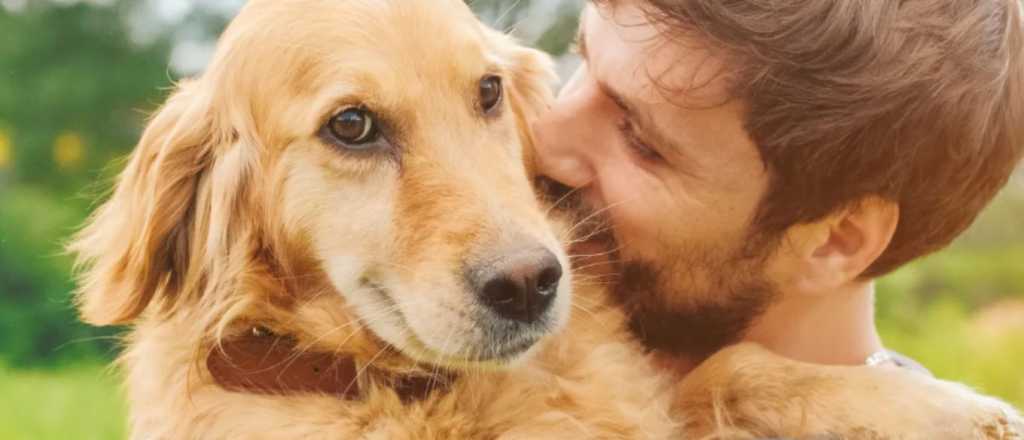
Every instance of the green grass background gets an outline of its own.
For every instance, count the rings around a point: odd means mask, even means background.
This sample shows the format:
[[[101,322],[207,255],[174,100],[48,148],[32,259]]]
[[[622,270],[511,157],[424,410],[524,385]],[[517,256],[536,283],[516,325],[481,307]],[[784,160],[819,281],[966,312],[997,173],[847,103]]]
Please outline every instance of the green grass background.
[[[55,369],[19,370],[0,365],[0,439],[9,440],[101,440],[120,439],[125,437],[126,411],[117,377],[107,368],[99,364],[81,364]]]

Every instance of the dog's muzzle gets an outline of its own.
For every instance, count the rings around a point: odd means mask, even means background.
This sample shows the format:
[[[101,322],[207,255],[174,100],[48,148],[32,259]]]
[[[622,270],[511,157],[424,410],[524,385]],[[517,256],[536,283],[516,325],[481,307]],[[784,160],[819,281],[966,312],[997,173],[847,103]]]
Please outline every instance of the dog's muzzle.
[[[563,273],[563,269],[556,256],[545,247],[533,247],[506,254],[495,260],[474,266],[467,271],[467,281],[479,301],[499,317],[506,320],[530,324],[538,322],[550,308],[556,296]]]

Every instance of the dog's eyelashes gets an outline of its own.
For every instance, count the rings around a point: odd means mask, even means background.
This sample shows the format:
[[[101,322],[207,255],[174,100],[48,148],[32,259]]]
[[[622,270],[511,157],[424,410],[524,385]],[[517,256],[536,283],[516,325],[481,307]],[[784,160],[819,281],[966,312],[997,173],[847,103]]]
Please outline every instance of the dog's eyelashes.
[[[344,110],[332,117],[320,132],[333,143],[352,150],[364,150],[376,147],[381,136],[376,117],[373,113],[364,108],[358,107],[353,107]]]
[[[502,80],[499,76],[489,75],[482,78],[479,85],[479,95],[481,110],[488,115],[494,113],[501,103],[503,99],[503,87]]]

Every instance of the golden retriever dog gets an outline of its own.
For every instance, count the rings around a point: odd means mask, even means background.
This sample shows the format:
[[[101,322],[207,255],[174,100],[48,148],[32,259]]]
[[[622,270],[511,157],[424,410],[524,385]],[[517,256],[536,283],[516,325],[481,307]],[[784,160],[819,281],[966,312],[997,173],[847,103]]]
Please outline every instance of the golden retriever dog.
[[[1012,414],[1000,402],[976,400],[948,384],[933,384],[898,371],[814,367],[780,359],[753,345],[724,350],[678,385],[658,373],[624,329],[621,312],[607,304],[600,289],[576,288],[563,242],[571,229],[551,221],[530,187],[528,121],[546,107],[552,75],[547,57],[483,26],[460,0],[253,0],[223,34],[211,66],[200,78],[183,82],[151,120],[114,190],[69,247],[80,260],[79,309],[84,320],[99,325],[132,324],[120,364],[126,376],[133,439],[663,439],[718,434],[732,439],[764,434],[799,435],[830,432],[850,436],[882,433],[900,438],[963,438],[1009,432]],[[923,432],[953,436],[909,437]]]

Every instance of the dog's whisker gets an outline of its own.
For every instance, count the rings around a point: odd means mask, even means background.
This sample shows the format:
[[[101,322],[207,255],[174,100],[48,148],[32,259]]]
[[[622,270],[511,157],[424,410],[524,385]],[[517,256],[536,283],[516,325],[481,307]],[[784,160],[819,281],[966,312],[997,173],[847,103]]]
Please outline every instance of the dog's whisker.
[[[348,337],[337,343],[332,351],[336,355],[341,352],[341,351],[349,341],[357,335],[360,331],[368,326],[370,322],[379,317],[386,316],[396,311],[400,310],[400,306],[396,304],[377,311],[368,317],[364,317],[355,320],[350,324],[355,324],[356,328]],[[410,303],[414,306],[420,303],[426,303],[426,299],[412,299]]]
[[[358,334],[366,325],[358,319],[353,321],[334,327],[327,331],[322,333],[311,341],[305,343],[286,358],[274,365],[275,368],[283,364],[285,365],[283,371],[289,367],[303,355],[307,353],[321,341],[340,330],[351,327],[357,328],[332,350],[335,354],[339,353],[346,343]],[[373,317],[384,316],[396,310],[399,306],[395,305],[381,310],[374,314]]]
[[[594,227],[588,234],[581,236],[573,237],[570,239],[563,241],[563,246],[570,248],[578,244],[584,244],[589,242],[596,237],[601,236],[612,229],[609,225],[602,225],[598,227]]]
[[[585,279],[581,280],[577,285],[581,286],[610,285],[618,280],[620,278],[613,276],[606,277],[598,277]]]
[[[303,354],[315,346],[321,341],[325,339],[329,336],[341,330],[349,328],[357,328],[349,337],[351,337],[365,326],[358,320],[353,320],[353,321],[340,325],[334,327],[327,331],[322,333],[318,336],[308,342],[306,342],[302,348],[300,348],[296,355],[300,355]]]
[[[432,366],[430,375],[427,380],[428,380],[428,389],[432,388],[433,386],[437,385],[437,381],[438,373],[441,367],[440,363],[434,362]],[[447,348],[451,338],[454,336],[455,330],[454,328],[450,327],[442,345],[441,352],[443,355],[447,350]]]
[[[572,266],[572,270],[574,274],[574,277],[588,276],[587,271],[592,268],[605,266],[613,268],[622,261],[621,260],[608,258],[596,261],[591,261],[584,264],[577,264]]]
[[[603,207],[588,214],[587,216],[580,220],[565,233],[570,236],[576,229],[587,222],[615,208],[636,200],[640,196],[636,196],[621,200]]]
[[[600,219],[596,219],[591,221],[593,225],[587,234],[574,237],[570,235],[572,239],[566,244],[570,245],[580,243],[584,243],[609,231],[612,230],[612,225],[606,220]],[[574,226],[579,226],[587,224],[587,222],[592,220],[584,220]]]
[[[575,187],[568,191],[553,202],[550,205],[545,212],[544,216],[546,218],[550,217],[551,212],[559,206],[563,202],[567,200],[581,189],[581,187]]]
[[[593,281],[591,282],[581,283],[579,287],[598,288],[605,288],[613,286],[617,284],[617,283],[609,281]]]
[[[611,264],[615,264],[617,261],[598,261],[600,262],[595,262],[578,266],[574,266],[572,269],[574,272],[574,278],[580,278],[592,275],[586,273],[587,270],[594,267],[599,267]]]
[[[569,254],[568,256],[570,260],[575,259],[586,258],[590,258],[604,256],[613,254],[621,250],[622,246],[620,245],[613,248],[600,252],[588,254]]]
[[[369,359],[365,364],[358,368],[355,375],[348,385],[345,388],[342,393],[342,395],[347,395],[351,389],[356,383],[359,377],[363,375],[368,368],[384,353],[391,348],[385,344],[381,349],[378,350],[376,354]]]
[[[578,303],[585,304],[589,306],[600,306],[606,303],[596,298],[592,298],[584,295],[574,295],[572,299],[572,303],[574,304]]]
[[[572,305],[570,306],[581,311],[585,313],[589,316],[592,317],[596,317],[596,313],[581,304],[574,302],[570,304]]]
[[[605,281],[621,279],[621,275],[617,274],[603,274],[599,275],[583,275],[578,277],[577,282]]]
[[[427,380],[428,385],[428,389],[434,385],[433,379],[436,375],[439,368],[439,362],[432,362],[430,368],[430,374]],[[442,354],[446,348],[448,339],[451,335],[451,330],[450,328],[441,349]]]
[[[620,275],[614,269],[606,270],[599,269],[606,266],[613,266],[617,263],[613,261],[607,262],[601,261],[603,262],[596,262],[578,266],[579,267],[573,267],[574,275],[573,279],[584,279],[595,276],[614,275]]]

